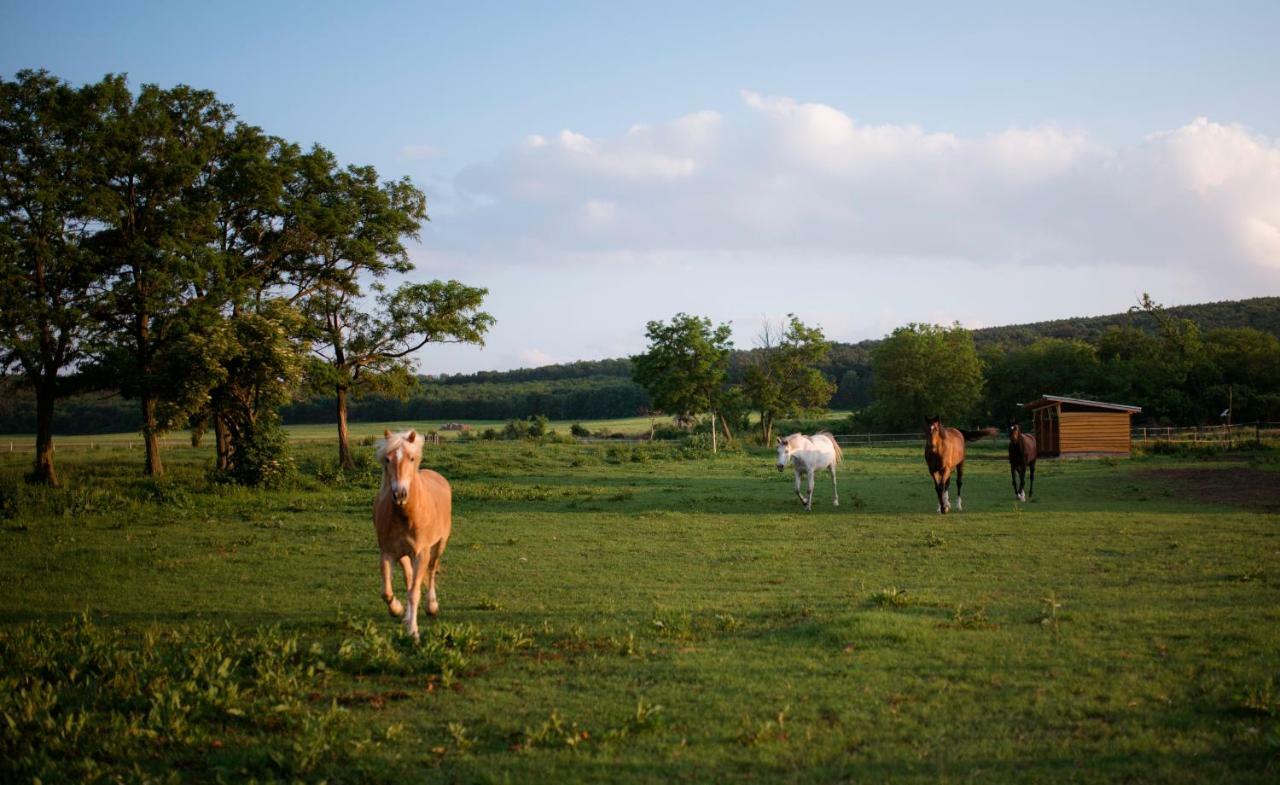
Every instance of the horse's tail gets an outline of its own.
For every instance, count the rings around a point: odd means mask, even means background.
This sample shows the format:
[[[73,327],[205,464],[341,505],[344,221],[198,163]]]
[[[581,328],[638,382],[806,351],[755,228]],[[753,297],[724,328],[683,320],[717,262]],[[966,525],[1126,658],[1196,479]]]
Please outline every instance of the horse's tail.
[[[990,437],[994,437],[999,434],[999,430],[994,427],[987,427],[976,430],[962,430],[960,431],[964,438],[965,442],[971,442]]]
[[[828,431],[821,431],[816,435],[823,435],[827,437],[831,443],[833,447],[835,455],[835,463],[840,463],[843,458],[843,452],[834,435]]]

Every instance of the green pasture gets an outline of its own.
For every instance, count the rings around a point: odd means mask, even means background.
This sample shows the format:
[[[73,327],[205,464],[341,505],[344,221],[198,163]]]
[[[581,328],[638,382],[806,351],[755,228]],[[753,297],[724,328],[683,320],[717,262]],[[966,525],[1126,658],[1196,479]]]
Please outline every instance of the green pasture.
[[[18,481],[31,456],[0,453],[0,733],[0,781],[311,782],[1275,782],[1280,774],[1280,526],[1274,505],[1242,492],[1242,506],[1206,501],[1185,481],[1186,471],[1235,473],[1251,485],[1280,482],[1273,450],[1201,460],[1169,457],[1041,463],[1033,503],[1014,502],[999,443],[973,451],[961,513],[940,517],[917,449],[849,448],[840,476],[841,507],[832,508],[829,479],[818,477],[814,512],[805,513],[767,450],[709,455],[681,446],[470,442],[436,447],[428,461],[453,482],[456,519],[440,582],[441,617],[424,623],[422,643],[407,641],[380,601],[370,506],[379,478],[364,446],[357,472],[338,471],[330,444],[297,446],[298,477],[288,488],[253,491],[208,482],[208,450],[170,449],[163,481],[144,480],[139,456],[122,451],[59,453],[62,489],[33,489]]]

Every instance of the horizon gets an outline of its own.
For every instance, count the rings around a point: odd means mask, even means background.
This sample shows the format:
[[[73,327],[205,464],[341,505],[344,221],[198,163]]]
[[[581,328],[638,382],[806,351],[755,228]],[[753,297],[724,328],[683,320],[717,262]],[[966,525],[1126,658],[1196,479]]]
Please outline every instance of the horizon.
[[[960,324],[972,329],[1122,313],[1145,291],[1168,307],[1280,294],[1280,106],[1271,97],[1280,78],[1280,6],[1259,2],[1212,8],[1084,3],[1065,10],[996,3],[976,9],[929,4],[900,9],[809,2],[783,10],[759,4],[653,5],[639,10],[570,3],[524,8],[397,5],[354,9],[337,3],[180,7],[71,2],[4,6],[0,74],[41,67],[74,84],[125,71],[134,89],[147,82],[212,89],[246,122],[305,146],[319,142],[346,164],[373,164],[385,180],[409,175],[427,194],[430,220],[411,249],[416,279],[449,278],[490,289],[484,308],[498,318],[484,348],[433,344],[419,354],[419,373],[434,375],[499,371],[630,356],[645,350],[644,324],[686,312],[733,324],[735,347],[749,350],[762,323],[793,313],[841,344],[874,340],[909,322]]]

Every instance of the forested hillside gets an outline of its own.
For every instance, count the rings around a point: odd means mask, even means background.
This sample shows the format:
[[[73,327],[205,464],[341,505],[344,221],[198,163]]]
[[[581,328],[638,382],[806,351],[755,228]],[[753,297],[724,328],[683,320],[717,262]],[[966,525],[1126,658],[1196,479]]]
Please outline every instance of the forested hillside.
[[[357,421],[419,419],[507,419],[543,414],[553,419],[592,419],[631,416],[650,404],[646,391],[631,380],[631,362],[626,357],[513,370],[424,377],[418,390],[405,400],[376,396],[351,401],[351,418]],[[1111,328],[1133,328],[1153,334],[1158,326],[1150,314],[1138,312],[985,328],[972,331],[974,343],[987,362],[1046,338],[1096,345]],[[1280,296],[1165,308],[1167,316],[1192,320],[1204,334],[1222,328],[1251,328],[1280,338]],[[819,369],[838,386],[830,407],[838,409],[861,409],[873,401],[871,355],[878,339],[851,344],[834,342],[828,360]],[[69,399],[58,409],[57,433],[93,433],[136,429],[140,426],[135,406],[112,396],[94,395]],[[10,388],[0,401],[0,433],[31,432],[35,403],[26,391]],[[285,405],[282,415],[286,423],[333,422],[333,398],[315,397]],[[730,374],[733,381],[740,379],[750,349],[744,348],[734,353]],[[1017,392],[992,391],[988,409],[1008,408]],[[1085,392],[1082,380],[1056,379],[1056,392]],[[1013,372],[1010,368],[988,367],[988,386],[1000,387],[999,374]]]

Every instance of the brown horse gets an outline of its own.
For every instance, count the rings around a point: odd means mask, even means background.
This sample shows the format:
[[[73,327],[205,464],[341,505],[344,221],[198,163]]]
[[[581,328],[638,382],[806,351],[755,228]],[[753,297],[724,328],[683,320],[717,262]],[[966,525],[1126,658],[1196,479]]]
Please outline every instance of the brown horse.
[[[938,415],[926,420],[924,453],[927,466],[933,479],[938,499],[938,513],[945,514],[950,511],[949,486],[953,470],[957,481],[957,511],[963,511],[962,498],[963,470],[965,458],[965,443],[996,434],[997,429],[989,428],[973,431],[965,431],[942,426]]]
[[[1009,426],[1009,435],[1010,439],[1008,451],[1013,489],[1016,500],[1025,501],[1034,491],[1035,466],[1037,458],[1037,447],[1035,437],[1021,431],[1019,423],[1011,420]],[[1030,469],[1030,489],[1026,484],[1026,476],[1028,468]]]
[[[383,468],[382,484],[374,503],[374,523],[379,547],[383,598],[392,617],[402,615],[406,631],[416,639],[419,635],[417,620],[422,584],[427,581],[427,612],[434,617],[439,611],[435,585],[436,574],[451,531],[451,488],[440,474],[428,469],[420,469],[423,441],[414,430],[394,434],[384,429],[384,439],[378,446],[376,455]],[[398,561],[404,573],[408,604],[407,609],[395,598],[392,587],[393,561]]]

